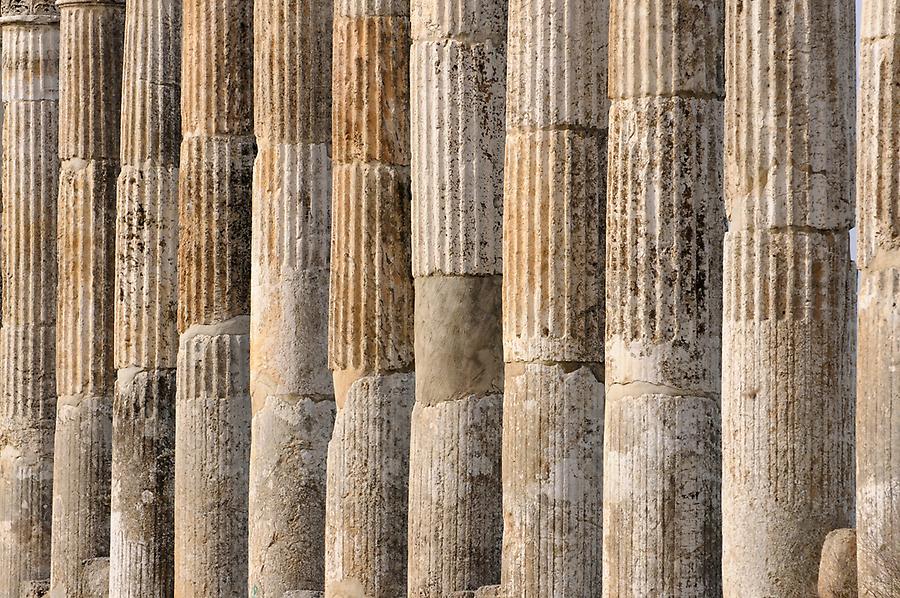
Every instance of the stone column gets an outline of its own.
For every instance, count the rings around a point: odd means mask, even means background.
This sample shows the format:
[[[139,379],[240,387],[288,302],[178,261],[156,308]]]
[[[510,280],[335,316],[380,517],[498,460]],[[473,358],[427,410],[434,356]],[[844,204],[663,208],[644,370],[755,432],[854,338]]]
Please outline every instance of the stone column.
[[[725,219],[722,186],[724,1],[715,0],[699,3],[687,0],[612,0],[610,15],[610,114],[607,222],[606,418],[605,422],[603,595],[607,597],[658,596],[706,597],[721,595],[720,486],[720,383],[721,365],[722,246]]]
[[[86,560],[109,555],[111,438],[112,408],[115,378],[113,348],[116,180],[119,170],[119,135],[124,17],[123,0],[64,0],[58,3],[61,15],[59,150],[61,164],[58,205],[59,275],[58,285],[57,388],[58,395],[54,470],[51,590],[71,597],[87,595],[82,587],[83,564]]]
[[[327,326],[331,213],[331,47],[333,3],[311,1],[287,4],[281,0],[256,0],[254,20],[256,137],[259,149],[254,172],[250,386],[253,405],[249,508],[249,595],[259,598],[282,598],[287,590],[324,590],[324,547],[327,446],[333,429],[335,408],[331,375],[327,365]]]
[[[253,30],[253,0],[186,0],[183,5],[182,90],[182,140],[179,179],[178,327],[181,335],[177,360],[175,467],[175,595],[180,597],[237,596],[247,593],[249,450],[250,442],[249,343],[252,164],[257,150],[253,134],[252,36]]]
[[[596,597],[601,585],[602,505],[604,273],[604,231],[607,123],[607,0],[564,0],[549,2],[510,0],[509,11],[508,78],[503,257],[503,330],[506,367],[503,415],[503,500],[504,522],[502,583],[505,596]]]
[[[0,2],[0,31],[2,35],[2,98],[3,102],[2,169],[2,276],[3,286],[2,315],[3,327],[0,336],[0,598],[19,598],[37,580],[49,579],[50,571],[53,447],[56,406],[55,349],[57,278],[57,237],[59,66],[59,20],[56,5],[44,1],[20,2]]]
[[[895,365],[900,358],[900,169],[900,0],[866,0],[863,4],[861,55],[857,198],[859,235],[858,257],[862,271],[859,319],[859,362],[857,410],[857,534],[859,595],[863,597],[900,596],[900,375]]]
[[[408,0],[336,0],[334,18],[333,111],[334,185],[329,344],[329,366],[333,370],[337,414],[328,456],[325,567],[327,597],[364,595],[368,598],[395,598],[406,595],[408,461],[410,421],[414,399],[413,346],[413,289],[410,240],[409,59],[410,29]]]
[[[725,596],[815,596],[820,551],[827,532],[852,524],[854,483],[853,458],[855,276],[850,258],[848,230],[853,219],[854,65],[854,1],[848,0],[794,1],[726,2],[725,192],[729,221],[724,250],[723,382],[723,583]]]
[[[180,86],[181,0],[131,0],[126,9],[122,115],[121,171],[118,181],[117,234],[116,238],[115,357],[118,376],[113,408],[110,583],[111,596],[125,598],[171,598],[174,588],[174,501],[175,369],[178,341],[176,325],[178,220],[178,169],[180,134]]]
[[[413,269],[415,284],[416,405],[412,415],[409,514],[409,596],[443,598],[457,590],[472,590],[498,581],[502,530],[500,460],[503,371],[501,324],[501,262],[505,65],[507,0],[412,0],[411,90],[413,223]]]

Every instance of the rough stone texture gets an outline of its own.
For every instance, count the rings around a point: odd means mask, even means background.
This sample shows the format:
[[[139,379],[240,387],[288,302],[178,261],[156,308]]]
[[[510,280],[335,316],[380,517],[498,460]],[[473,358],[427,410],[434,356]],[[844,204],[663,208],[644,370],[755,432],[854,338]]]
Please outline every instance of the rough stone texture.
[[[182,132],[179,179],[178,327],[181,334],[177,362],[175,468],[175,595],[181,597],[242,596],[247,594],[248,499],[251,405],[249,393],[249,343],[252,164],[257,150],[253,136],[252,47],[252,0],[191,0],[183,3]]]
[[[285,598],[324,598],[324,592],[313,591],[303,590],[298,590],[296,591],[290,591],[286,592],[283,596]]]
[[[606,415],[605,428],[603,524],[604,533],[603,596],[714,596],[721,593],[720,518],[720,374],[722,279],[721,275],[724,204],[722,194],[723,43],[724,3],[720,0],[705,2],[642,0],[612,0],[610,16],[610,114],[607,225]],[[665,52],[648,52],[645,48],[665,48]]]
[[[597,596],[601,583],[602,503],[604,277],[603,273],[607,122],[608,102],[606,97],[608,1],[575,0],[550,2],[512,0],[509,5],[507,122],[503,248],[503,330],[506,367],[503,413],[503,505],[502,594],[512,596]]]
[[[49,591],[49,579],[45,580],[34,580],[23,582],[22,587],[21,598],[44,598]]]
[[[258,0],[255,5],[255,128],[259,150],[254,172],[251,334],[251,394],[253,405],[249,508],[249,593],[256,598],[279,598],[294,587],[318,592],[324,588],[325,468],[334,419],[333,385],[327,365],[327,324],[331,214],[331,69],[332,3],[324,2],[303,3],[290,7],[280,0]]]
[[[57,412],[54,467],[51,590],[70,597],[93,596],[81,580],[86,560],[108,555],[110,544],[110,485],[112,408],[115,376],[113,359],[116,186],[119,164],[122,57],[124,34],[124,2],[61,1],[59,154],[61,162],[58,205],[59,277],[57,339]]]
[[[900,376],[894,367],[900,353],[900,228],[900,3],[896,0],[865,0],[863,7],[861,55],[857,194],[861,280],[858,321],[859,343],[857,418],[857,472],[856,517],[858,540],[859,595],[865,597],[900,596],[900,390]]]
[[[110,577],[109,572],[110,562],[109,558],[94,558],[86,561],[84,565],[82,585],[84,595],[96,598],[109,596],[109,585]]]
[[[854,598],[858,597],[857,584],[857,546],[856,531],[852,529],[839,529],[831,532],[826,536],[821,555],[818,579],[818,598]]]
[[[820,551],[827,532],[850,525],[854,501],[853,422],[855,282],[850,261],[848,230],[853,217],[854,126],[853,27],[854,6],[852,0],[784,3],[767,0],[756,3],[726,3],[726,36],[725,191],[730,226],[725,240],[723,330],[723,584],[725,597],[754,596],[804,597],[815,595]]]
[[[501,264],[505,62],[507,7],[505,1],[412,0],[411,92],[413,267],[416,284],[415,332],[416,400],[411,429],[408,596],[442,598],[454,590],[472,590],[498,581],[502,530],[500,464],[502,371],[501,301]]]
[[[410,238],[409,57],[410,29],[408,0],[337,0],[334,13],[333,118],[333,203],[329,325],[329,366],[333,371],[337,411],[334,433],[328,449],[325,549],[325,589],[327,597],[362,596],[369,598],[393,598],[406,595],[407,519],[410,420],[414,399],[413,350],[413,297]]]
[[[118,373],[113,412],[110,577],[110,594],[119,598],[170,598],[174,591],[174,498],[175,372],[178,336],[176,328],[178,220],[178,170],[180,135],[181,2],[177,0],[137,0],[126,5],[122,116],[121,170],[117,189],[115,331],[115,362]]]
[[[2,242],[0,246],[2,286],[2,332],[0,336],[0,598],[16,598],[28,591],[31,580],[50,578],[53,441],[56,412],[55,345],[57,276],[58,108],[59,23],[57,10],[53,4],[14,2],[0,2],[0,31],[2,35],[2,96],[3,103],[2,150]]]

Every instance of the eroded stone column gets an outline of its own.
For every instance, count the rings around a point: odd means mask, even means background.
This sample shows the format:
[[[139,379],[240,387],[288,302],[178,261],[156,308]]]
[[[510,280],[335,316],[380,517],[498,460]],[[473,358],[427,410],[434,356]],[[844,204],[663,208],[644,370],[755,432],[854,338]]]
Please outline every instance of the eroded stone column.
[[[251,409],[249,391],[249,337],[252,167],[256,152],[253,125],[252,59],[253,0],[187,0],[183,3],[182,90],[182,137],[179,179],[178,325],[180,336],[177,366],[175,466],[175,595],[180,597],[239,596],[247,592],[248,486]]]
[[[801,3],[764,1],[726,3],[725,195],[729,221],[724,250],[723,409],[723,583],[725,596],[815,596],[820,551],[827,532],[852,524],[853,504],[854,337],[855,277],[850,259],[848,230],[853,219],[854,61],[854,3],[850,0],[817,0]]]
[[[57,237],[59,66],[59,13],[53,2],[0,2],[0,30],[2,34],[2,98],[3,102],[2,173],[3,204],[2,215],[2,332],[0,336],[0,598],[21,598],[38,581],[50,578],[53,449],[56,408],[55,356],[57,277]]]
[[[501,257],[505,69],[507,0],[412,0],[411,92],[413,223],[413,269],[415,284],[416,405],[412,415],[409,514],[409,596],[442,598],[457,590],[472,590],[499,581],[500,548],[502,532],[500,462],[503,368],[501,326]]]
[[[116,244],[115,359],[118,376],[113,407],[112,485],[111,503],[110,596],[120,598],[165,598],[174,595],[174,496],[175,370],[178,342],[177,325],[178,170],[180,135],[181,0],[135,0],[128,3],[126,12],[122,114],[121,172],[119,176]]]
[[[85,560],[109,555],[111,434],[114,381],[113,343],[116,187],[119,165],[122,56],[124,33],[124,2],[119,0],[65,0],[59,3],[61,20],[60,63],[60,123],[59,154],[61,162],[58,207],[59,277],[58,285],[57,384],[58,395],[54,468],[51,590],[66,596],[88,596],[82,582]]]
[[[721,594],[720,517],[720,407],[723,202],[722,186],[724,1],[696,2],[685,0],[612,0],[610,18],[610,115],[607,225],[606,418],[605,422],[603,595],[608,597],[657,596],[707,597]]]
[[[259,598],[281,598],[290,590],[321,591],[324,587],[324,548],[327,446],[333,429],[335,408],[331,375],[327,365],[327,327],[331,214],[331,45],[333,10],[332,2],[302,2],[292,6],[280,0],[256,0],[254,17],[256,138],[259,148],[254,174],[251,334],[251,393],[253,406],[249,509],[249,595]]]
[[[608,0],[511,1],[509,5],[508,75],[503,257],[503,330],[506,367],[503,412],[503,495],[504,527],[502,574],[503,593],[508,596],[567,597],[595,597],[601,585],[602,505],[604,275],[604,228],[608,99],[606,94]]]
[[[861,269],[857,403],[857,534],[859,595],[863,597],[900,596],[900,389],[900,374],[895,365],[900,357],[900,168],[900,0],[866,0],[863,4],[861,55],[857,198],[857,220],[859,228],[858,257]]]
[[[369,598],[395,598],[406,595],[407,509],[410,418],[414,402],[413,343],[413,290],[410,237],[409,64],[410,26],[408,0],[337,0],[334,15],[333,203],[329,331],[329,366],[333,370],[337,415],[328,453],[325,572],[327,597],[362,596]]]

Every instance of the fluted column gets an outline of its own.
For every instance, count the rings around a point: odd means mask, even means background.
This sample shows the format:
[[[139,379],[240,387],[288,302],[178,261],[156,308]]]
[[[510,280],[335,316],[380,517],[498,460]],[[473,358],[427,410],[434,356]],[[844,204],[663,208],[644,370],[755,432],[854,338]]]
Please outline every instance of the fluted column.
[[[278,0],[256,0],[254,17],[255,127],[259,149],[254,172],[250,388],[253,403],[249,509],[249,595],[259,598],[282,598],[287,590],[324,590],[324,547],[327,446],[333,429],[335,409],[333,387],[327,364],[327,326],[331,213],[331,47],[333,3],[305,0],[294,5]]]
[[[724,1],[696,2],[686,0],[612,0],[610,16],[610,114],[607,225],[606,417],[605,421],[603,597],[659,596],[704,597],[721,594],[720,517],[720,372],[722,280],[721,274],[724,209],[722,190]]]
[[[827,532],[852,524],[854,479],[853,462],[854,374],[852,314],[855,310],[855,277],[850,259],[848,230],[853,219],[854,63],[854,3],[850,0],[816,0],[800,3],[762,0],[726,3],[725,191],[729,222],[724,251],[723,404],[723,580],[725,596],[815,596],[820,551]]]
[[[859,228],[858,258],[861,270],[859,325],[859,367],[857,393],[857,540],[859,596],[869,598],[900,595],[900,389],[900,375],[895,366],[900,357],[900,176],[900,0],[866,0],[863,4],[861,54],[857,196],[857,220]]]
[[[416,404],[412,415],[409,514],[409,596],[443,598],[457,590],[473,590],[499,581],[500,541],[502,536],[500,458],[503,371],[501,327],[501,252],[505,71],[507,0],[412,0],[412,27],[411,74],[413,271],[415,279]]]
[[[114,265],[116,180],[119,170],[119,133],[124,13],[124,2],[116,0],[65,0],[59,3],[61,20],[60,105],[59,153],[61,162],[58,205],[59,270],[57,357],[57,415],[55,443],[51,590],[67,596],[83,596],[82,571],[85,560],[109,555],[111,428],[115,373],[113,361]]]
[[[14,2],[0,2],[0,31],[2,35],[2,89],[3,111],[2,144],[2,274],[2,332],[0,336],[0,598],[20,598],[34,580],[46,580],[50,575],[53,446],[56,411],[55,355],[57,276],[58,116],[59,102],[59,12],[51,2]]]
[[[168,598],[174,593],[174,495],[175,369],[178,341],[176,324],[178,221],[178,169],[180,134],[180,88],[181,0],[130,0],[126,9],[122,115],[121,169],[117,187],[115,330],[115,363],[118,373],[113,409],[112,484],[111,505],[110,597],[116,598]]]
[[[181,335],[177,360],[175,475],[175,595],[180,597],[237,596],[247,593],[247,534],[250,430],[249,363],[250,267],[252,169],[257,147],[252,133],[253,91],[252,68],[253,0],[188,0],[183,3],[182,90],[182,137],[179,179],[178,327]]]
[[[504,522],[502,583],[505,596],[595,597],[601,586],[604,292],[603,274],[607,120],[607,38],[608,4],[607,0],[512,0],[509,5],[507,124],[503,247],[503,329],[506,366],[503,413],[503,500]]]
[[[413,345],[413,289],[410,240],[409,60],[410,28],[408,0],[336,0],[334,16],[333,202],[329,332],[329,366],[333,370],[337,415],[328,454],[325,566],[326,596],[364,595],[370,598],[395,598],[406,595],[407,511],[410,418],[414,400]]]

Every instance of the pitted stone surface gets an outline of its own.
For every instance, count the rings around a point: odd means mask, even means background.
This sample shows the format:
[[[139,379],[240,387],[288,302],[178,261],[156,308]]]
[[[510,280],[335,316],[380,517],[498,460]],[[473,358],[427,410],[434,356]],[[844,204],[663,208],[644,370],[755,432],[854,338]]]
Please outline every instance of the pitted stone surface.
[[[857,460],[856,515],[860,596],[869,597],[900,595],[900,395],[895,363],[900,353],[900,310],[897,299],[900,295],[900,108],[900,3],[896,0],[867,0],[863,5],[861,28],[857,193],[858,252],[861,275],[858,323],[859,358],[857,380]]]
[[[184,598],[214,596],[242,596],[248,592],[248,496],[251,425],[250,371],[251,218],[253,162],[257,152],[253,131],[253,3],[249,0],[190,0],[183,3],[182,94],[182,137],[179,178],[178,328],[181,333],[177,365],[175,464],[175,595]]]
[[[38,591],[31,580],[49,579],[50,571],[53,468],[53,442],[56,413],[55,346],[56,342],[57,244],[59,53],[58,11],[53,3],[4,1],[0,6],[2,46],[3,133],[2,140],[2,240],[0,244],[0,274],[2,278],[2,328],[0,332],[0,598],[19,598],[24,593]],[[42,15],[40,23],[24,23],[34,15]],[[20,15],[22,22],[8,19]],[[41,585],[45,592],[49,581]]]
[[[610,111],[607,223],[606,403],[603,516],[603,597],[612,598],[650,595],[707,597],[721,593],[720,428],[719,400],[721,364],[722,252],[725,219],[722,192],[724,2],[612,0],[610,20]]]
[[[95,4],[61,2],[59,155],[61,160],[58,221],[59,265],[57,343],[57,416],[55,441],[51,592],[61,592],[68,598],[97,596],[84,565],[110,553],[111,434],[115,370],[113,355],[114,325],[116,179],[119,173],[121,87],[124,35],[124,1]]]
[[[258,598],[278,598],[297,587],[315,593],[324,589],[324,549],[327,451],[335,415],[332,380],[327,365],[327,331],[331,217],[331,76],[333,12],[331,3],[290,6],[278,0],[261,0],[255,3],[254,30],[255,131],[259,148],[254,168],[250,342],[250,389],[253,405],[249,505],[249,595]]]
[[[818,580],[818,598],[855,598],[859,595],[857,585],[857,541],[855,529],[840,529],[832,532],[827,535],[822,549]]]

